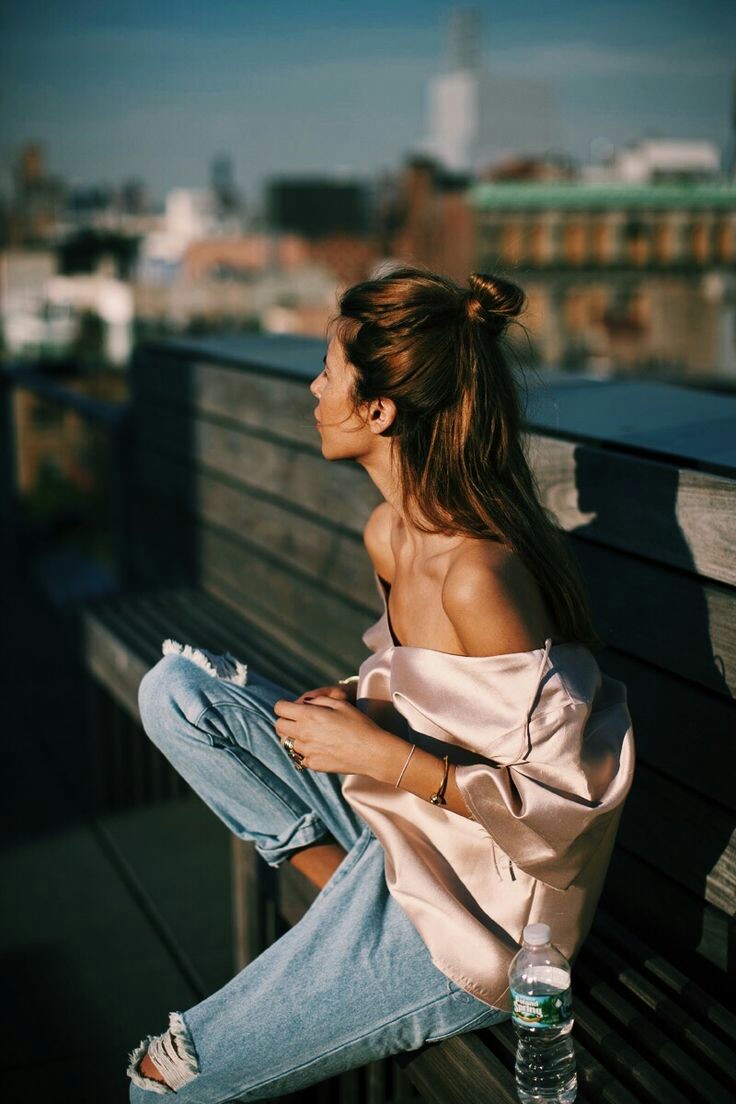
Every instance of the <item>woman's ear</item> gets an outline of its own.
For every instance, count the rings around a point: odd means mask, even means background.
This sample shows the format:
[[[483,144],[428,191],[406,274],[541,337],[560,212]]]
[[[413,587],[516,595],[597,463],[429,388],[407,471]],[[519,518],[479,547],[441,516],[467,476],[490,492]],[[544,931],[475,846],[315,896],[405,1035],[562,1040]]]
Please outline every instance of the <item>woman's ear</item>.
[[[396,414],[396,407],[394,401],[388,398],[379,398],[371,403],[368,422],[371,431],[377,434],[383,433],[386,430],[395,422]]]

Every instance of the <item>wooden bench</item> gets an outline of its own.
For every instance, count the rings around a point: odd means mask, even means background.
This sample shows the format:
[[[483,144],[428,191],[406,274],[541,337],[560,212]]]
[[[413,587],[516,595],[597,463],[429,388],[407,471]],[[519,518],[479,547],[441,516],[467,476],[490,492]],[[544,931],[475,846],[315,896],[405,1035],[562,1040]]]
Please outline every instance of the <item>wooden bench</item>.
[[[606,641],[600,667],[626,683],[635,731],[637,771],[594,926],[574,966],[573,989],[580,1101],[724,1102],[734,1100],[734,847],[736,739],[732,698],[736,679],[736,399],[666,385],[551,376],[530,385],[527,413],[530,454],[544,501],[568,533],[590,589],[599,630]],[[85,662],[96,685],[132,718],[137,716],[137,685],[167,637],[233,654],[295,693],[355,672],[367,654],[360,635],[382,612],[360,533],[380,495],[359,466],[324,461],[307,384],[319,371],[323,345],[310,339],[256,337],[151,343],[138,348],[133,367],[127,503],[128,591],[88,606],[83,617]],[[342,1076],[334,1097],[318,1086],[316,1099],[354,1101],[515,1102],[513,1071],[515,1037],[509,1021],[496,1028],[465,1034]],[[302,915],[318,892],[291,864],[268,868],[249,843],[232,839],[232,861],[237,928],[236,965],[241,968]],[[138,773],[155,771],[150,756]]]

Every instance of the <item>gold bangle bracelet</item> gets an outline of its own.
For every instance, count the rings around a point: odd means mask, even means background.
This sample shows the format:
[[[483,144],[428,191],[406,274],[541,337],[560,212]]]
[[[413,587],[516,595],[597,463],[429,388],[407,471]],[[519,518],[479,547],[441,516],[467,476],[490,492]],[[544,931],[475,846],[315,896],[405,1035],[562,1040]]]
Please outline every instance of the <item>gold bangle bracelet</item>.
[[[430,802],[436,805],[447,805],[444,795],[448,779],[449,769],[449,755],[443,756],[444,770],[442,781],[438,790],[430,796]]]
[[[395,788],[399,788],[399,785],[408,765],[409,762],[417,745],[413,744],[405,762],[401,772],[395,784]]]

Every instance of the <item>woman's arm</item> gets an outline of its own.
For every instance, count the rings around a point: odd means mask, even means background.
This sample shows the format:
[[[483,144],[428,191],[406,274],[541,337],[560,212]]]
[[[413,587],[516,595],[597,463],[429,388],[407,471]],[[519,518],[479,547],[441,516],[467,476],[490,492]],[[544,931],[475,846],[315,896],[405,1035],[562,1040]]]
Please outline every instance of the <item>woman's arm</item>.
[[[429,802],[431,795],[438,790],[444,774],[444,763],[442,759],[416,746],[401,779],[400,789],[409,791]],[[412,746],[405,740],[383,730],[384,740],[377,741],[378,750],[374,769],[370,771],[370,776],[387,784],[395,785],[407,760]],[[474,819],[466,805],[455,782],[455,765],[450,763],[447,783],[444,795],[447,808],[469,819]]]

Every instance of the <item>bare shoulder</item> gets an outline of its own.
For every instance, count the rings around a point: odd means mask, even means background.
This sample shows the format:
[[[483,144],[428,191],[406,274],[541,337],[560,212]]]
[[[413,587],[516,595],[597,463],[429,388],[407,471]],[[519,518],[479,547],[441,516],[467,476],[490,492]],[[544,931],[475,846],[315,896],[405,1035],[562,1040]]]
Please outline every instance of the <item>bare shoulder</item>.
[[[391,536],[396,512],[389,502],[383,501],[376,506],[369,516],[363,530],[363,538],[365,547],[377,573],[391,585],[394,581],[394,558],[392,548]]]
[[[529,651],[543,646],[547,636],[554,636],[547,608],[535,579],[516,552],[506,546],[488,541],[471,543],[452,559],[443,584],[442,605],[466,654],[470,656],[488,656]]]

